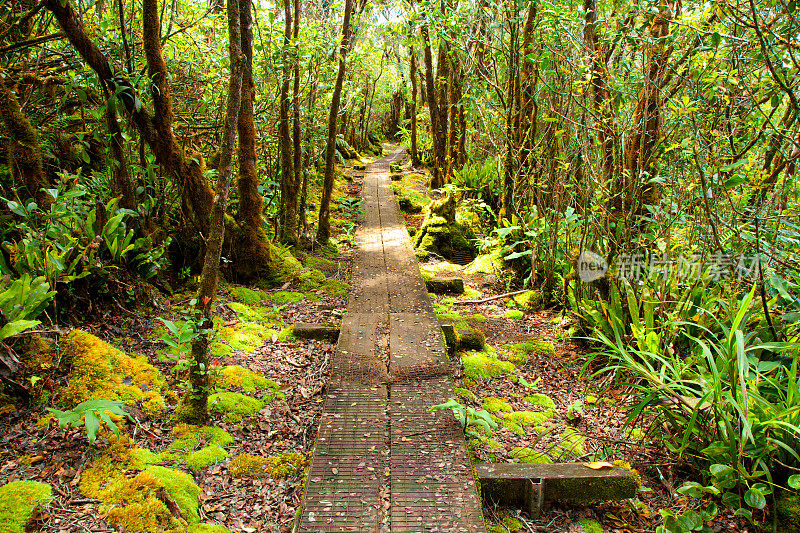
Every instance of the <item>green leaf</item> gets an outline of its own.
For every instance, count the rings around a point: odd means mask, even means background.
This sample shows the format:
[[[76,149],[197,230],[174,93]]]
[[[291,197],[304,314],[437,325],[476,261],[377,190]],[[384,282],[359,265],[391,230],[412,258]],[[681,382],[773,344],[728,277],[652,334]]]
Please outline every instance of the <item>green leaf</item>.
[[[101,422],[95,412],[90,410],[85,412],[84,416],[85,420],[85,425],[89,442],[93,444],[96,439],[96,435],[100,427]]]
[[[27,215],[25,211],[24,211],[19,203],[12,201],[8,201],[7,204],[8,208],[15,214],[22,217],[26,217]]]
[[[19,334],[27,330],[40,324],[41,322],[37,320],[16,320],[7,324],[0,329],[0,341]]]
[[[700,529],[704,526],[702,516],[696,511],[690,510],[678,516],[678,523],[682,526],[687,530],[691,531],[695,531]]]
[[[788,486],[794,489],[800,489],[800,474],[795,474],[789,477],[787,482]]]
[[[744,500],[747,505],[754,508],[759,509],[763,509],[766,505],[766,500],[764,496],[760,491],[755,488],[751,488],[745,493]]]

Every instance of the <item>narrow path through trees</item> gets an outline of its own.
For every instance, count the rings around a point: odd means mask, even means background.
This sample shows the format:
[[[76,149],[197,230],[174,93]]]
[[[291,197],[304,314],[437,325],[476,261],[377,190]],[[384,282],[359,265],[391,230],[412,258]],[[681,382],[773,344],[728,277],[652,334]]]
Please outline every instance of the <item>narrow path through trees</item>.
[[[449,411],[430,412],[428,407],[446,401],[453,391],[449,363],[441,337],[441,333],[393,195],[389,187],[388,165],[401,157],[398,148],[387,151],[387,156],[368,166],[364,186],[363,219],[358,234],[349,305],[332,363],[325,404],[307,483],[299,532],[485,532],[482,512],[462,430]]]

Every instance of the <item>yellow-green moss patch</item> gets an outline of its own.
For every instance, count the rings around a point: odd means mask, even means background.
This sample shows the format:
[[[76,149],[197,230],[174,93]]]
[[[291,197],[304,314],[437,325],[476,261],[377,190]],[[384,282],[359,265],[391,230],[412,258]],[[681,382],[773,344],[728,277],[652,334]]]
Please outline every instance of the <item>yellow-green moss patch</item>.
[[[465,274],[472,275],[479,273],[492,274],[496,275],[503,271],[503,263],[502,254],[498,249],[489,254],[477,256],[472,262],[467,265],[464,269]]]
[[[62,407],[71,408],[84,401],[96,399],[124,400],[129,406],[141,401],[143,410],[152,417],[160,414],[166,404],[161,394],[166,388],[165,380],[158,370],[147,362],[145,356],[137,357],[129,356],[93,335],[74,329],[64,340],[64,358],[72,363],[72,370],[68,378],[68,385],[61,391]]]
[[[510,309],[505,311],[505,316],[507,319],[516,320],[520,320],[524,317],[524,313],[522,311],[515,309]]]
[[[524,293],[516,295],[512,298],[513,303],[520,309],[524,311],[532,311],[538,309],[542,304],[542,295],[537,291],[528,291]]]
[[[268,389],[274,392],[278,391],[279,386],[276,382],[248,369],[235,365],[225,367],[221,370],[216,385],[217,389],[230,389],[234,387],[240,387],[246,392],[254,392]]]
[[[583,518],[578,520],[585,533],[604,533],[603,527],[597,522],[593,520],[587,518]]]
[[[483,404],[483,408],[487,411],[491,413],[496,413],[501,411],[505,411],[507,412],[512,410],[510,404],[504,400],[500,398],[494,397],[489,397],[484,400]]]
[[[52,490],[51,485],[34,481],[16,481],[0,486],[0,532],[7,533],[24,533],[26,524],[30,521],[36,508],[47,504],[52,497]]]
[[[126,435],[118,438],[111,436],[109,447],[83,473],[80,486],[82,493],[88,497],[100,500],[100,511],[110,523],[130,531],[176,533],[186,531],[187,525],[198,524],[199,489],[191,476],[183,472],[158,466],[146,466],[141,460],[143,454],[135,448],[132,441]],[[177,505],[179,516],[175,515],[165,503],[163,492]]]
[[[264,407],[264,402],[239,393],[227,392],[219,392],[209,396],[208,403],[209,411],[223,414],[226,421],[230,423],[235,423],[241,421],[243,417],[254,415]]]
[[[243,303],[252,305],[264,301],[268,300],[268,295],[263,291],[250,289],[250,288],[239,286],[235,286],[230,288],[232,295]]]
[[[233,459],[229,466],[229,472],[233,477],[250,478],[254,478],[270,476],[275,479],[283,479],[293,476],[295,473],[300,472],[308,465],[308,458],[303,454],[289,452],[277,456],[265,457],[257,456],[246,454],[240,455]]]
[[[554,451],[554,453],[558,459],[562,459],[572,457],[580,457],[586,454],[584,446],[585,442],[585,438],[580,432],[573,428],[566,428],[560,435],[562,442],[558,445]]]
[[[301,292],[281,291],[277,291],[268,295],[268,300],[273,302],[277,304],[283,304],[296,303],[301,301],[305,299],[305,295]]]
[[[513,447],[508,455],[522,463],[552,464],[554,462],[545,454],[527,447]]]
[[[455,387],[454,391],[456,395],[467,400],[476,400],[477,396],[471,391],[467,389],[459,387]]]
[[[481,352],[468,352],[462,355],[462,361],[465,376],[474,379],[486,379],[499,376],[506,374],[513,373],[516,369],[513,363],[499,360],[490,348]]]
[[[548,411],[555,411],[556,407],[554,401],[548,396],[544,394],[537,393],[524,398],[525,401],[532,404],[532,405],[541,407]]]
[[[236,313],[240,320],[247,322],[267,322],[273,324],[280,324],[280,318],[272,308],[254,305],[248,305],[231,301],[226,304]]]

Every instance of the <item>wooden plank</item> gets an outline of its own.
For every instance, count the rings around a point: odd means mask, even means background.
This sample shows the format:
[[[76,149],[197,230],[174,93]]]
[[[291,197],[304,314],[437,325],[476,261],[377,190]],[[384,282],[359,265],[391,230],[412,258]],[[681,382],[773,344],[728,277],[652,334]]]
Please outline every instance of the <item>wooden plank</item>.
[[[517,464],[509,463],[487,464],[476,464],[476,472],[481,481],[483,497],[499,503],[525,505],[529,500],[530,481],[544,480],[544,500],[595,501],[618,500],[635,497],[641,486],[640,477],[635,470],[616,466],[597,469],[590,468],[581,463],[567,463],[545,464],[527,463]]]

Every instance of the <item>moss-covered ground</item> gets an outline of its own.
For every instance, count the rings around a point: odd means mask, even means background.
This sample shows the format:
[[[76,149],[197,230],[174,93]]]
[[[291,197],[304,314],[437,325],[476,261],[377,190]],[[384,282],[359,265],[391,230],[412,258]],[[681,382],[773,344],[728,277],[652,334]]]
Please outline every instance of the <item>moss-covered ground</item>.
[[[290,329],[294,322],[338,323],[346,306],[350,253],[347,239],[337,237],[356,216],[357,202],[344,200],[359,193],[353,182],[339,178],[334,199],[334,241],[327,246],[293,250],[295,256],[276,248],[288,270],[282,285],[220,283],[211,332],[209,408],[210,418],[202,427],[175,423],[171,416],[186,391],[186,361],[193,337],[186,320],[194,294],[191,290],[159,296],[158,305],[139,317],[110,312],[104,323],[64,333],[59,342],[29,342],[31,360],[36,357],[41,373],[37,378],[41,404],[64,410],[90,399],[122,400],[135,423],[105,412],[120,428],[116,437],[102,421],[94,446],[88,443],[84,428],[60,429],[54,417],[39,405],[28,413],[25,403],[0,390],[0,532],[38,531],[46,520],[46,530],[218,533],[231,531],[270,530],[272,524],[284,524],[294,516],[309,460],[324,390],[324,366],[331,344],[294,339]],[[186,334],[181,339],[170,332],[172,325]],[[255,458],[258,467],[245,468],[248,457]],[[58,491],[37,481],[52,479]],[[53,510],[47,506],[54,495],[59,503]],[[257,504],[261,497],[281,505]],[[64,371],[52,372],[60,359]]]

